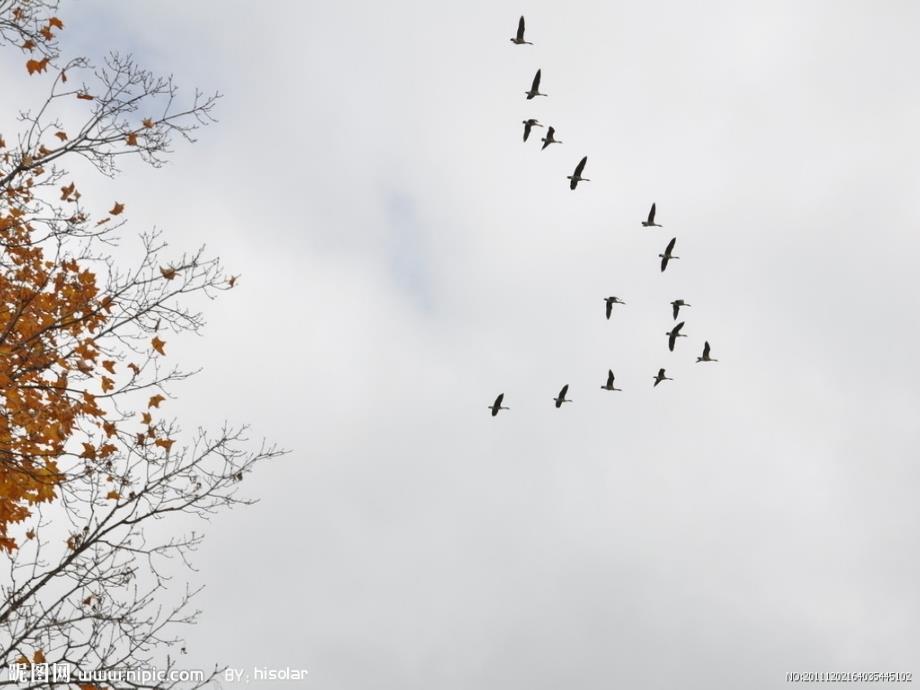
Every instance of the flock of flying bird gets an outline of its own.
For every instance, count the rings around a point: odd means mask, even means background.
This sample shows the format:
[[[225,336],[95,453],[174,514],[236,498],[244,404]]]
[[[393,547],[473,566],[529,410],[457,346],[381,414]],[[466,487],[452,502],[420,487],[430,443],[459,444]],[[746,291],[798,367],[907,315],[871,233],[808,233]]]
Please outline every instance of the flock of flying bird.
[[[574,191],[579,182],[586,182],[591,180],[582,176],[588,157],[584,156],[577,165],[572,175],[567,176],[570,189]],[[675,236],[668,243],[663,253],[659,254],[661,272],[665,271],[670,261],[680,259],[672,253],[676,243]],[[666,332],[669,351],[673,352],[678,338],[687,336],[681,331],[686,322],[681,321]],[[542,70],[538,69],[533,79],[530,89],[524,92],[528,101],[540,96],[548,95],[539,91]],[[516,35],[509,40],[516,45],[534,45],[524,38],[525,30],[525,18],[520,16]],[[544,127],[535,117],[524,120],[523,142],[527,142],[534,127]],[[542,140],[544,150],[553,144],[562,144],[561,140],[555,138],[555,127],[549,126]],[[557,409],[573,400],[566,398],[570,386],[566,383],[553,400]],[[646,220],[642,221],[642,226],[648,228],[659,228],[663,226],[655,222],[656,204],[652,203]],[[607,320],[611,318],[614,304],[626,304],[616,296],[604,297]],[[492,417],[497,416],[500,410],[511,409],[503,405],[504,393],[500,393],[490,407]],[[671,301],[673,321],[677,320],[681,308],[693,306],[681,299]],[[706,341],[701,355],[696,358],[697,363],[719,361],[710,356],[710,343]],[[615,377],[612,370],[608,370],[607,381],[600,389],[611,391],[622,391],[614,385]],[[666,369],[662,367],[653,378],[653,387],[657,387],[662,381],[674,380],[666,375]]]

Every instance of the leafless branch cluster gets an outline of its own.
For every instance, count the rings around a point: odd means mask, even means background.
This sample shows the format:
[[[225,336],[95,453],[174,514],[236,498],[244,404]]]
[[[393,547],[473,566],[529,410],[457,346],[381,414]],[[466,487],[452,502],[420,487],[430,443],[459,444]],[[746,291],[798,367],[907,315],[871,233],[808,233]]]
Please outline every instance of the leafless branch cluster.
[[[41,649],[48,664],[67,664],[75,675],[154,666],[164,671],[174,667],[184,642],[172,632],[176,626],[194,623],[200,612],[189,607],[196,590],[184,589],[177,595],[171,583],[176,575],[193,566],[188,558],[203,540],[200,531],[173,534],[174,527],[193,522],[187,518],[207,519],[221,509],[252,502],[237,495],[240,483],[256,463],[282,454],[277,448],[264,446],[253,452],[239,449],[246,444],[245,429],[224,428],[213,437],[199,429],[189,447],[164,453],[152,444],[138,444],[126,436],[118,436],[119,451],[105,462],[87,463],[72,478],[61,502],[41,511],[29,539],[7,560],[0,619],[0,656],[6,659],[31,658],[35,649]],[[178,687],[177,683],[137,687]],[[172,436],[180,431],[173,426],[166,430]],[[155,521],[166,519],[162,527]]]

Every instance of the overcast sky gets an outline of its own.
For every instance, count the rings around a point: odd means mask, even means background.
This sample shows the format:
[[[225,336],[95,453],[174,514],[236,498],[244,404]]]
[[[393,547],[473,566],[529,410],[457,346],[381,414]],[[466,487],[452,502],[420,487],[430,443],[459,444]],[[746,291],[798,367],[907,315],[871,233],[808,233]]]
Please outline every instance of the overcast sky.
[[[88,0],[63,5],[65,52],[130,51],[151,70],[174,73],[179,84],[224,92],[215,125],[158,171],[132,165],[113,185],[136,233],[157,225],[177,252],[204,243],[241,277],[239,287],[209,306],[205,338],[172,339],[170,354],[184,365],[205,367],[170,406],[188,432],[230,419],[293,450],[245,480],[259,505],[215,518],[196,561],[205,616],[189,634],[189,664],[308,668],[310,687],[332,690],[781,687],[787,671],[920,671],[918,381],[920,89],[917,85],[919,7],[913,2],[434,2],[116,3]],[[538,134],[521,143],[523,118],[554,125],[563,144],[540,152]],[[670,300],[687,299],[685,337],[669,354]],[[570,192],[566,178],[584,154],[590,181]],[[660,273],[657,256],[676,235],[678,260]],[[537,67],[548,98],[523,98]],[[509,43],[523,11],[531,47]],[[510,410],[493,419],[486,408],[501,391]],[[566,382],[573,402],[556,411],[551,400]],[[639,225],[655,200],[662,230]],[[719,363],[695,364],[705,339]],[[606,322],[602,297],[626,300]],[[623,393],[600,391],[610,367]],[[676,380],[651,388],[659,366]]]

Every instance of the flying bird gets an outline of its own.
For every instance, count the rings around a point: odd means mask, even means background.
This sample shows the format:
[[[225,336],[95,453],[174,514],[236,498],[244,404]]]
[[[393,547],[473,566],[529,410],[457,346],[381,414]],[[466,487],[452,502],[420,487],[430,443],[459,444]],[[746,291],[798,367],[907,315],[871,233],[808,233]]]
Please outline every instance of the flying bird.
[[[657,255],[662,258],[661,265],[661,271],[664,272],[668,264],[671,259],[678,259],[681,257],[673,256],[672,252],[676,242],[676,237],[671,239],[666,248],[664,253]]]
[[[692,305],[688,304],[682,299],[678,299],[671,302],[672,309],[673,319],[676,320],[678,316],[680,308],[683,307],[691,307]]]
[[[587,160],[587,156],[584,156],[576,167],[573,174],[567,177],[570,181],[570,189],[575,190],[579,182],[591,181],[587,178],[580,177],[583,171]]]
[[[718,360],[710,357],[710,346],[707,340],[704,345],[702,356],[696,358],[697,363],[702,362],[718,362]]]
[[[547,94],[541,93],[539,91],[540,82],[541,78],[541,69],[538,69],[535,75],[533,80],[532,85],[529,91],[525,92],[528,101],[537,96],[547,96]]]
[[[546,136],[541,140],[544,142],[541,150],[545,149],[549,146],[554,143],[563,143],[562,141],[554,138],[555,128],[552,126],[550,126],[547,131]]]
[[[618,298],[619,297],[612,296],[604,298],[604,302],[606,303],[606,318],[609,320],[611,316],[613,304],[627,304]]]
[[[647,220],[642,222],[643,227],[663,227],[663,226],[654,222],[656,211],[656,205],[657,204],[653,203],[650,209]]]
[[[524,44],[533,45],[531,42],[524,40],[525,25],[525,21],[524,16],[521,16],[519,20],[516,36],[510,39],[510,41],[518,45]]]
[[[655,387],[660,383],[665,380],[673,380],[673,379],[665,375],[665,368],[660,368],[657,375],[653,377],[654,381],[653,387]]]
[[[521,122],[524,124],[524,128],[523,141],[526,142],[527,141],[533,127],[544,127],[536,119],[531,118]]]
[[[621,389],[614,387],[614,373],[609,369],[607,381],[605,385],[600,388],[610,391],[623,391]]]
[[[688,337],[680,332],[685,323],[682,321],[675,326],[668,332],[665,333],[668,337],[668,342],[669,350],[673,352],[676,339],[679,337]]]
[[[489,408],[491,409],[491,414],[493,417],[497,416],[500,410],[507,410],[511,408],[503,406],[502,405],[504,393],[500,393],[497,397],[494,402]]]
[[[563,386],[558,395],[558,397],[554,398],[555,406],[557,409],[561,407],[563,403],[572,402],[572,400],[565,398],[569,387],[569,385],[567,384]]]

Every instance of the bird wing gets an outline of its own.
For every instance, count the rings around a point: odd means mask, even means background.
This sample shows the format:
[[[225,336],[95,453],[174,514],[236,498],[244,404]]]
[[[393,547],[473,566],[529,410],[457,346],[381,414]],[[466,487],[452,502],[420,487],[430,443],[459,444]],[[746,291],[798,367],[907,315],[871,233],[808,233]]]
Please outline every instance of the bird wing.
[[[531,91],[535,93],[538,91],[540,83],[541,77],[541,69],[538,69],[534,77],[532,84]]]
[[[680,322],[673,328],[672,332],[676,335],[677,335],[685,324],[685,322]]]
[[[654,202],[652,205],[649,213],[647,222],[650,224],[654,222],[655,215],[656,211],[656,205]]]
[[[612,302],[608,299],[606,302],[606,317],[609,321],[612,311]]]
[[[660,378],[664,378],[665,374],[665,368],[660,368],[658,373],[658,377]]]
[[[523,139],[526,142],[530,134],[532,126],[532,124],[529,120],[524,123],[525,125]]]
[[[586,164],[587,156],[584,156],[581,160],[576,167],[574,174],[575,177],[580,177]]]
[[[503,398],[504,394],[502,393],[497,396],[497,397],[494,402],[493,407],[500,407],[503,401]]]
[[[677,335],[676,331],[672,330],[670,334],[668,339],[668,343],[669,351],[673,351]]]
[[[612,387],[615,379],[614,374],[611,369],[608,372],[607,387]]]
[[[675,245],[676,241],[676,237],[674,237],[668,244],[666,248],[665,253],[666,255],[670,255]]]
[[[559,394],[559,398],[560,400],[564,400],[568,390],[569,386],[570,385],[566,384],[562,388]]]
[[[705,359],[709,357],[710,350],[710,346],[707,340],[704,343],[703,355],[703,359]]]
[[[672,303],[672,307],[673,319],[677,318],[679,313],[680,305],[680,304],[676,301]]]
[[[665,270],[669,260],[669,256],[666,252],[662,257],[661,264],[661,269],[662,273]]]
[[[523,41],[524,37],[525,27],[525,21],[524,16],[521,16],[519,20],[516,38],[517,41]]]

